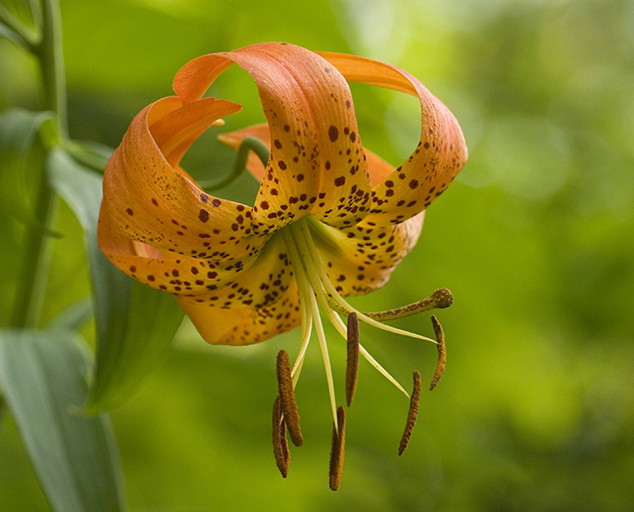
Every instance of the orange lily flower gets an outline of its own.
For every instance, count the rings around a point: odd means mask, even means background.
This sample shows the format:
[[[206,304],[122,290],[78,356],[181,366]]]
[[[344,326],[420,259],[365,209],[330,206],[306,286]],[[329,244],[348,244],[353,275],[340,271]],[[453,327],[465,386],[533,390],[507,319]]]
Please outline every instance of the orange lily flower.
[[[464,165],[468,155],[461,130],[452,113],[413,76],[393,66],[355,56],[332,53],[314,53],[293,45],[269,43],[254,45],[230,52],[205,55],[187,63],[177,74],[173,85],[177,96],[163,98],[145,108],[135,118],[107,166],[98,236],[102,252],[121,270],[145,284],[173,294],[205,340],[213,344],[243,345],[261,342],[302,324],[302,344],[290,377],[296,385],[313,324],[316,329],[327,371],[335,428],[339,425],[327,349],[318,304],[342,335],[349,333],[340,316],[355,312],[360,320],[404,334],[354,309],[342,297],[369,293],[385,284],[396,266],[415,245],[422,227],[425,209],[442,193]],[[201,189],[178,164],[189,146],[212,124],[242,108],[233,102],[201,97],[218,76],[234,63],[246,70],[256,82],[267,123],[220,136],[221,140],[236,149],[246,137],[257,137],[271,149],[267,166],[251,154],[246,167],[261,183],[254,207],[215,197]],[[348,80],[384,87],[418,96],[422,112],[420,142],[409,158],[396,169],[361,145]],[[400,387],[366,352],[361,346],[360,353]]]

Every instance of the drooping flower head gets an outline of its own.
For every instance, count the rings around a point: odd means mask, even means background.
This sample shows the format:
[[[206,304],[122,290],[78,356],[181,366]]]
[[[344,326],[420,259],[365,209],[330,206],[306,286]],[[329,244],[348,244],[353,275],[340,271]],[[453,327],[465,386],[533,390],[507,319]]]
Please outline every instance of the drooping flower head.
[[[288,374],[278,368],[280,399],[276,404],[278,425],[288,424],[293,414],[287,391],[295,386],[314,324],[326,366],[337,440],[341,441],[342,412],[338,413],[319,306],[342,335],[349,336],[342,318],[354,312],[354,318],[397,332],[403,332],[381,323],[400,315],[396,312],[371,315],[357,312],[342,298],[374,291],[386,283],[397,264],[410,252],[419,237],[426,208],[448,187],[466,161],[467,151],[460,128],[452,113],[415,78],[394,66],[350,55],[312,52],[289,44],[268,43],[254,45],[231,52],[205,55],[188,63],[177,73],[173,86],[177,96],[163,98],[145,108],[135,118],[106,168],[98,240],[105,255],[120,269],[145,284],[173,294],[205,340],[213,344],[242,345],[261,342],[302,324],[302,343],[295,364]],[[202,190],[178,164],[190,145],[211,125],[241,109],[238,104],[202,95],[222,72],[234,63],[246,70],[256,82],[267,123],[220,136],[222,141],[237,149],[256,137],[271,151],[268,159],[249,155],[246,168],[261,182],[254,206],[236,203]],[[404,163],[396,169],[362,146],[347,80],[389,88],[419,97],[421,109],[421,132],[419,144]],[[361,346],[360,353],[394,381]]]

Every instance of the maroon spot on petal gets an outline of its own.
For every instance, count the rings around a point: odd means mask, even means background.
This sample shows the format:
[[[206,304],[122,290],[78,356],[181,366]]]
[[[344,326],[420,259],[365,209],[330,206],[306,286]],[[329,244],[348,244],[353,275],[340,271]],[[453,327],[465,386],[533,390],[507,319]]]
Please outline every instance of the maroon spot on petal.
[[[134,214],[133,210],[131,208],[127,208],[126,211],[127,214],[131,216],[135,215]]]
[[[206,210],[202,209],[201,209],[199,213],[199,217],[200,221],[204,223],[208,221],[209,219],[209,214]]]
[[[345,178],[344,176],[340,176],[334,180],[334,184],[337,186],[341,186],[345,184]]]
[[[213,206],[218,207],[222,204],[221,203],[220,199],[216,198],[212,201]]]
[[[148,275],[147,278],[148,281],[153,282],[155,281],[155,276],[153,275]]]
[[[131,273],[135,273],[136,271],[136,267],[134,266],[130,266],[129,270],[130,270]]]
[[[285,132],[289,132],[290,130],[290,126],[288,125],[284,125],[283,129],[284,129]]]
[[[158,206],[158,203],[156,199],[154,198],[152,198],[151,202],[153,202],[151,203],[155,205],[153,206]]]
[[[204,194],[200,194],[200,198],[202,202],[207,203],[208,201],[208,197],[207,195],[203,193]]]
[[[331,166],[331,164],[328,160],[327,162],[326,160],[325,167],[326,170],[330,170]]]
[[[410,188],[415,189],[418,187],[419,183],[416,179],[410,181],[409,186]]]
[[[274,142],[274,146],[278,149],[281,149],[282,147],[282,145],[280,141],[276,139]]]
[[[282,170],[286,170],[287,168],[287,166],[285,162],[280,160],[278,163],[280,169]]]
[[[267,201],[263,201],[260,203],[260,207],[264,210],[267,210],[269,207],[269,205]]]
[[[335,142],[338,138],[339,134],[338,128],[333,125],[331,125],[328,132],[331,142]]]
[[[302,174],[298,174],[296,178],[298,182],[300,182],[304,180],[304,175]]]
[[[356,140],[356,134],[355,132],[351,132],[349,137],[350,137],[351,142],[355,142]]]
[[[218,274],[215,272],[208,272],[207,275],[207,277],[211,279],[216,278]]]

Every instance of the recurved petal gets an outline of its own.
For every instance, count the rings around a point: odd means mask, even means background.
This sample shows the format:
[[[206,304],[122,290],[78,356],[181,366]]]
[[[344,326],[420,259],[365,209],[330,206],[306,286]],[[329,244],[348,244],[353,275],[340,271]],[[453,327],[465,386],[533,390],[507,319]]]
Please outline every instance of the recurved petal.
[[[217,260],[228,261],[244,259],[255,254],[267,239],[253,235],[250,219],[252,214],[250,207],[205,194],[177,164],[185,149],[209,125],[223,116],[236,112],[240,107],[230,102],[207,98],[185,105],[177,98],[165,98],[148,107],[135,117],[119,146],[108,163],[104,176],[104,197],[102,207],[108,214],[105,219],[114,233],[174,253],[199,258],[212,257]]]
[[[388,281],[392,272],[400,262],[414,248],[422,229],[425,212],[422,212],[408,220],[397,225],[377,226],[369,226],[364,222],[356,226],[341,231],[315,222],[310,223],[311,230],[322,264],[335,287],[342,296],[362,295],[378,289]]]
[[[421,105],[421,136],[418,145],[410,157],[373,189],[371,211],[365,222],[383,225],[402,222],[424,210],[442,193],[455,177],[466,162],[467,150],[463,135],[457,120],[444,104],[429,92],[420,81],[408,73],[390,65],[356,56],[333,53],[319,53],[341,72],[347,80],[385,87],[408,93],[419,98]]]
[[[194,303],[176,298],[203,338],[210,344],[235,345],[246,345],[262,342],[280,333],[287,332],[301,324],[301,317],[297,285],[293,279],[291,285],[278,302],[272,306],[258,309],[225,309],[204,304]]]
[[[110,261],[122,271],[141,282],[154,288],[174,294],[181,304],[188,303],[229,308],[262,307],[272,305],[279,301],[294,280],[285,245],[281,236],[275,235],[271,238],[262,251],[228,263],[208,258],[185,257],[170,252],[166,252],[149,245],[134,241],[124,236],[118,235],[111,230],[106,211],[102,207],[98,229],[98,239],[101,250]]]
[[[173,88],[185,102],[199,98],[216,77],[233,61],[250,73],[258,87],[265,115],[268,121],[271,143],[271,157],[261,185],[253,212],[253,226],[257,233],[269,233],[309,213],[330,225],[341,227],[356,223],[368,213],[370,195],[370,184],[365,158],[359,137],[350,91],[346,81],[334,67],[314,53],[297,46],[265,42],[228,53],[206,55],[187,64],[176,76]]]

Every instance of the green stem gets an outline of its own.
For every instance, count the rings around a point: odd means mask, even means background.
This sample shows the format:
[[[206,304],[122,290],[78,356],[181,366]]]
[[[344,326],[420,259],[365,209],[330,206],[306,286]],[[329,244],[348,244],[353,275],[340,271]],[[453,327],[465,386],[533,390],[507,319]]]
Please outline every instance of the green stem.
[[[47,172],[42,172],[36,198],[37,209],[36,213],[40,226],[29,226],[25,227],[23,268],[19,277],[11,325],[18,328],[29,327],[37,327],[45,293],[50,261],[51,250],[47,233],[52,220],[52,214],[55,209],[55,195],[47,183]],[[63,141],[67,136],[67,109],[66,88],[62,48],[60,8],[58,0],[40,0],[43,14],[42,39],[35,49],[35,54],[41,65],[44,94],[44,108],[56,113],[59,135]]]
[[[40,62],[44,87],[44,106],[46,110],[50,110],[56,113],[62,139],[67,135],[67,102],[61,27],[61,14],[58,0],[40,0],[43,17],[43,23],[42,38],[36,49],[35,53]]]
[[[208,183],[204,182],[199,184],[207,191],[219,190],[231,184],[242,175],[246,168],[250,151],[253,151],[259,158],[265,167],[267,167],[270,151],[268,147],[260,139],[253,137],[246,137],[241,143],[238,149],[231,174],[217,182]]]

